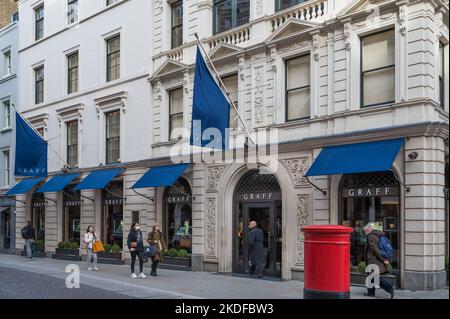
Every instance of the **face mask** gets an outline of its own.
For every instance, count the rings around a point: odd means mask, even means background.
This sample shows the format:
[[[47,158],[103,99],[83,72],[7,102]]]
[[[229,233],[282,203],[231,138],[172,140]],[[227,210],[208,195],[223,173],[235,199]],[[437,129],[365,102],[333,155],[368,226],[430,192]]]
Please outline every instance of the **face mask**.
[[[138,227],[135,227],[136,232],[137,231],[140,230],[140,229],[139,225]]]

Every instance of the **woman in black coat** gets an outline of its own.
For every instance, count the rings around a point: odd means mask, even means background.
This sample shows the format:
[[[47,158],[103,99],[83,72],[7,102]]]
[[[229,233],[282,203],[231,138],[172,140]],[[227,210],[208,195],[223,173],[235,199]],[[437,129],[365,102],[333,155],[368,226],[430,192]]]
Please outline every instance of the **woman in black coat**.
[[[131,265],[131,278],[136,279],[134,278],[139,278],[143,279],[147,277],[143,274],[143,268],[144,260],[143,262],[144,245],[142,232],[141,232],[139,223],[134,223],[128,235],[127,242],[128,247],[132,258]],[[136,257],[139,257],[139,262],[140,274],[138,277],[135,273],[135,265]]]

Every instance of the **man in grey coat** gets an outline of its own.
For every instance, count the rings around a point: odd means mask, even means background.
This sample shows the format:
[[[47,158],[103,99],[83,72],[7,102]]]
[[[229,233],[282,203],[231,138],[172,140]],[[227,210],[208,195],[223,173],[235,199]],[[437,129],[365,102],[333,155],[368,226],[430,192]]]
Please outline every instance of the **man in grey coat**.
[[[257,225],[256,221],[251,221],[249,224],[250,233],[249,234],[249,253],[250,261],[251,265],[249,270],[250,272],[250,276],[257,278],[261,278],[263,275],[263,269],[265,261],[264,254],[264,245],[263,247],[264,236],[263,232]]]

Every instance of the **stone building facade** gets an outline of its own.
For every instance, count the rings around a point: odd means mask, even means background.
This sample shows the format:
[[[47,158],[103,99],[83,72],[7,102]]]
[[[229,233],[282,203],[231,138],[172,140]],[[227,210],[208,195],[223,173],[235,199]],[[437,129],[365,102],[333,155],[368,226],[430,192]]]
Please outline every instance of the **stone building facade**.
[[[35,125],[41,125],[55,147],[66,150],[65,140],[56,138],[65,116],[83,116],[78,121],[83,127],[78,170],[84,176],[101,168],[121,168],[115,194],[121,191],[122,227],[122,259],[129,259],[124,240],[132,222],[140,220],[146,234],[155,222],[160,223],[171,248],[188,250],[191,270],[244,273],[247,265],[246,226],[250,219],[256,219],[265,232],[266,274],[286,280],[302,279],[304,266],[302,225],[342,224],[356,228],[352,240],[352,267],[355,272],[363,257],[364,239],[360,228],[367,222],[373,222],[390,236],[395,248],[394,270],[400,287],[417,290],[432,290],[445,286],[445,257],[448,253],[448,207],[445,195],[446,182],[445,167],[448,163],[448,2],[415,0],[357,1],[314,0],[310,1],[217,1],[213,0],[171,1],[156,0],[144,8],[139,0],[121,0],[114,5],[133,15],[141,8],[142,19],[121,17],[123,31],[129,30],[131,21],[151,21],[148,26],[136,25],[136,31],[151,30],[145,37],[128,35],[132,45],[148,41],[141,50],[135,49],[137,62],[128,57],[123,62],[146,67],[134,91],[130,84],[104,87],[107,93],[91,94],[92,89],[80,98],[61,95],[38,107],[21,95],[20,106]],[[196,42],[196,33],[227,86],[247,128],[276,136],[276,158],[268,165],[262,162],[250,164],[244,147],[245,127],[238,121],[231,137],[237,147],[224,153],[228,159],[236,152],[235,161],[198,161],[195,157],[201,151],[189,148]],[[381,142],[401,139],[401,146],[390,168],[382,172],[317,176],[307,179],[305,174],[324,149],[331,146]],[[105,190],[81,190],[80,217],[81,230],[94,223],[105,240],[110,240],[105,222],[109,213]],[[112,111],[115,105],[121,110],[121,149],[124,153],[116,163],[105,165],[101,110]],[[45,205],[45,248],[50,255],[63,235],[63,192],[44,194],[49,200]],[[173,164],[174,160],[192,163],[173,186],[151,187],[137,192],[131,187],[150,169]],[[22,64],[25,81],[20,86],[25,91],[31,87],[30,58],[49,49],[49,39],[38,44],[21,44],[21,54],[29,62]],[[23,224],[31,214],[32,197],[31,192],[16,197],[27,203],[16,208]],[[62,168],[57,158],[50,158],[49,172],[58,173]],[[80,69],[81,79],[99,68],[86,65]],[[84,32],[91,24],[83,22],[80,29],[65,32]],[[101,77],[95,77],[88,83],[94,87],[101,82]],[[78,45],[66,39],[65,48]],[[28,1],[21,2],[24,12]],[[100,21],[101,14],[90,21]]]

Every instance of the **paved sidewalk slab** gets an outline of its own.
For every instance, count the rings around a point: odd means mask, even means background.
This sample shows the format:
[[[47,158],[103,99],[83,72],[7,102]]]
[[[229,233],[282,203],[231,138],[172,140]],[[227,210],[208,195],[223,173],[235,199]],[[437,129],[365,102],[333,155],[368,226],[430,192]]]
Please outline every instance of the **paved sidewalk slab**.
[[[100,272],[87,271],[85,262],[75,262],[47,259],[35,259],[30,262],[24,261],[23,257],[8,255],[0,255],[0,267],[3,267],[36,273],[55,278],[65,279],[67,275],[65,271],[66,266],[70,264],[77,264],[80,268],[80,275],[81,285],[85,285],[119,293],[128,297],[162,299],[184,298],[257,299],[303,299],[303,282],[295,281],[256,280],[249,278],[227,274],[218,274],[203,272],[191,272],[160,269],[157,277],[149,276],[145,279],[130,279],[130,265],[99,265]],[[449,299],[449,288],[430,292],[416,292],[401,290],[396,291],[395,299]],[[372,299],[362,294],[367,290],[363,287],[352,287],[351,292],[352,299]],[[377,293],[377,299],[384,299],[390,296],[380,289]]]

